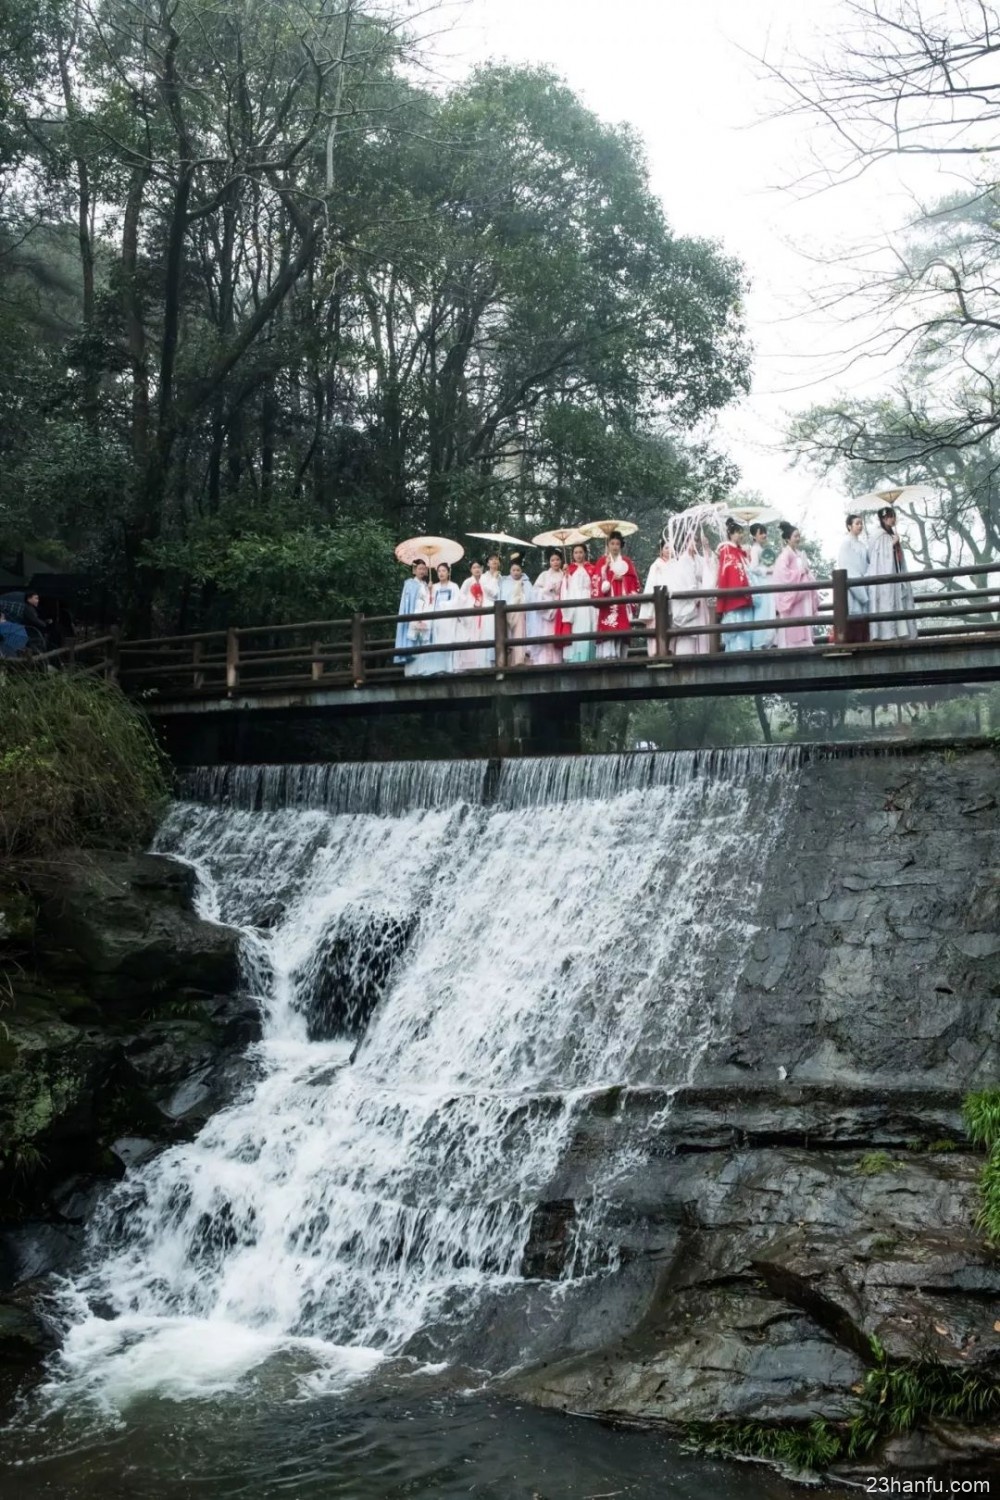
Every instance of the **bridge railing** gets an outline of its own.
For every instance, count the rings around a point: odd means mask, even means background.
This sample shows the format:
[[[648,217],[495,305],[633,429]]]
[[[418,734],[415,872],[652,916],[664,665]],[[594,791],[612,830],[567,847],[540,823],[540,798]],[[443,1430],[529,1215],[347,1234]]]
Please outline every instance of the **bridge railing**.
[[[593,662],[541,664],[520,660],[524,651],[546,645],[564,648],[575,642],[616,640],[623,649],[622,657],[602,659],[601,667],[636,663],[636,652],[651,665],[670,664],[682,639],[702,636],[713,656],[723,650],[729,634],[778,630],[789,623],[821,634],[805,651],[878,651],[885,642],[847,643],[849,589],[902,581],[895,573],[857,580],[836,569],[831,578],[794,584],[770,583],[726,590],[715,588],[669,593],[663,588],[613,601],[637,614],[642,605],[652,605],[651,620],[632,619],[622,632],[576,631],[571,635],[545,633],[531,617],[557,607],[550,602],[504,603],[478,609],[466,607],[404,615],[378,615],[215,630],[119,643],[119,675],[127,690],[162,697],[213,697],[310,687],[343,687],[399,678],[398,655],[412,660],[445,652],[454,655],[454,670],[482,672],[588,670]],[[909,573],[907,584],[934,583],[937,588],[914,594],[913,608],[865,614],[868,622],[914,621],[919,639],[1000,633],[1000,587],[989,587],[991,573],[1000,578],[1000,563]],[[729,621],[726,612],[715,618],[717,600],[789,592],[813,594],[813,613],[788,619]],[[398,625],[447,621],[478,622],[481,628],[471,639],[462,628],[454,641],[395,646]],[[678,625],[673,618],[677,602],[706,601],[706,619],[695,624]],[[607,597],[560,602],[562,614],[597,609],[611,601]],[[470,669],[462,665],[469,652],[491,652],[489,665]],[[955,589],[947,586],[959,578],[985,578],[985,586]],[[515,623],[519,616],[527,616],[523,636]]]

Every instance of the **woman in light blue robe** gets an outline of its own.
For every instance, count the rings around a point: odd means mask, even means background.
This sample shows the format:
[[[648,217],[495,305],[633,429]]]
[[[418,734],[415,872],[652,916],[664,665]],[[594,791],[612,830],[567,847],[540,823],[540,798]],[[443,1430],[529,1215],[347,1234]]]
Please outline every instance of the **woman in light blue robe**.
[[[768,540],[766,527],[761,522],[750,525],[750,560],[746,569],[751,585],[771,583],[772,579],[762,560],[762,551]],[[753,595],[753,621],[776,621],[775,595],[771,593],[759,593],[755,591]],[[776,629],[766,630],[752,631],[752,649],[761,649],[774,646],[776,641]]]
[[[404,676],[425,675],[430,654],[411,655],[412,647],[430,644],[431,621],[416,620],[398,623],[395,638],[395,663],[404,665]],[[404,615],[430,611],[432,607],[432,598],[426,562],[419,558],[413,565],[413,575],[403,586],[398,613]]]

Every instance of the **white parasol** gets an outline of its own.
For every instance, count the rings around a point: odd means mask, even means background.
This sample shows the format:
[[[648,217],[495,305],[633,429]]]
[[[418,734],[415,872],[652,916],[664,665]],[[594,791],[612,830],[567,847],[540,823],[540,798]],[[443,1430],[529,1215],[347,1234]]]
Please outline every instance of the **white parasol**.
[[[623,538],[637,532],[639,528],[636,523],[620,520],[601,520],[582,524],[577,528],[584,538],[606,539],[615,531],[620,532]]]
[[[402,563],[410,565],[422,559],[432,566],[442,562],[452,565],[460,560],[464,555],[464,548],[457,542],[446,538],[436,537],[419,537],[409,539],[399,544],[395,550],[395,556]]]
[[[752,523],[768,524],[782,520],[782,513],[772,507],[751,504],[745,505],[732,505],[727,502],[719,506],[720,513],[724,516],[730,516],[739,521],[748,525]]]
[[[533,543],[515,537],[503,532],[497,533],[466,533],[466,535],[485,541],[507,546],[531,547]]]
[[[588,541],[588,537],[581,529],[574,527],[555,528],[537,535],[533,539],[533,545],[563,548],[580,544],[584,544]]]
[[[876,512],[885,506],[894,506],[901,501],[905,504],[919,504],[933,500],[936,496],[937,492],[934,486],[927,484],[914,484],[895,487],[889,487],[880,491],[872,491],[850,500],[847,510],[862,513]]]

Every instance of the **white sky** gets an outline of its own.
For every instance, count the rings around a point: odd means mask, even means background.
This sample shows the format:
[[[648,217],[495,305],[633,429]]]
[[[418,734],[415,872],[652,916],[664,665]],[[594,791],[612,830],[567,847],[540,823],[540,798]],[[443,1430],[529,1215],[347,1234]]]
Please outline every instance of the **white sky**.
[[[552,66],[602,119],[629,122],[646,142],[653,186],[675,231],[717,239],[746,265],[753,286],[747,307],[750,336],[757,350],[751,398],[721,418],[717,435],[743,468],[741,486],[757,490],[831,549],[843,535],[844,500],[835,490],[816,484],[804,470],[791,470],[779,448],[788,415],[843,389],[881,388],[888,372],[858,366],[844,374],[840,353],[857,336],[817,309],[823,292],[843,279],[834,261],[839,252],[897,229],[914,202],[894,166],[852,184],[808,196],[789,188],[809,165],[804,122],[773,118],[778,94],[753,59],[765,53],[776,61],[789,51],[814,55],[844,14],[838,0],[517,0],[466,0],[452,13],[453,30],[443,42],[446,73],[456,76],[483,60],[543,63]],[[951,185],[928,182],[924,167],[923,192],[941,196]]]

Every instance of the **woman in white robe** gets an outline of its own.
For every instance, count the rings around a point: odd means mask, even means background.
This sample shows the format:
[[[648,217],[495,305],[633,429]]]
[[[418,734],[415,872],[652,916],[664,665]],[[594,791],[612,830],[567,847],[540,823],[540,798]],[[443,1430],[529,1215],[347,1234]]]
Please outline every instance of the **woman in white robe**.
[[[885,583],[873,583],[868,585],[868,607],[871,615],[914,609],[913,587],[906,579],[907,568],[900,540],[896,531],[896,514],[892,506],[885,506],[878,511],[879,528],[869,544],[867,574],[869,578],[895,574],[899,580]],[[869,621],[870,640],[882,640],[917,639],[917,622],[913,619],[883,621],[873,619]]]
[[[493,607],[500,596],[503,578],[499,553],[490,553],[487,562],[487,567],[483,573],[480,581],[484,592],[484,613],[488,611],[489,617],[488,629],[491,643],[488,649],[488,658],[486,665],[491,667],[495,665],[495,652],[493,644],[495,627],[493,616]]]
[[[529,649],[522,644],[529,633],[527,625],[529,611],[518,609],[507,614],[507,651],[508,665],[512,667],[523,666],[530,662]],[[535,597],[532,584],[524,573],[520,557],[512,554],[510,562],[510,573],[502,578],[500,596],[508,605],[519,605],[532,603]]]
[[[434,614],[431,627],[431,644],[440,648],[428,654],[425,660],[430,664],[426,669],[428,675],[454,672],[456,668],[456,655],[451,648],[458,635],[458,628],[462,622],[456,618],[438,618],[436,612],[461,608],[459,585],[452,583],[449,566],[445,563],[440,563],[437,568],[437,581],[432,588],[432,607]]]
[[[539,636],[556,636],[564,581],[561,552],[554,550],[550,555],[549,568],[539,574],[534,584],[535,596],[544,607],[532,612],[530,616],[529,634]],[[550,665],[561,664],[563,657],[563,648],[555,644],[540,644],[529,647],[530,657],[533,663],[539,665]]]
[[[460,603],[462,607],[475,609],[475,615],[459,621],[459,639],[475,644],[475,648],[455,652],[455,671],[479,670],[487,668],[492,664],[494,617],[492,611],[486,609],[486,594],[482,583],[483,569],[479,561],[472,561],[471,566],[471,576],[462,583],[460,591]]]
[[[699,562],[693,539],[686,551],[668,561],[667,586],[671,595],[671,626],[676,629],[689,629],[701,623],[703,606],[712,602],[677,596],[699,590],[702,586]],[[678,635],[671,636],[671,652],[676,656],[700,654],[707,650],[708,637],[701,635]]]
[[[578,640],[579,635],[596,632],[598,615],[593,607],[585,607],[583,601],[591,601],[594,596],[594,578],[586,546],[577,543],[572,550],[572,560],[563,573],[562,606],[563,619],[569,626],[569,644],[563,649],[564,662],[587,662],[595,659],[595,644],[594,640]]]
[[[665,532],[661,538],[660,553],[650,566],[643,589],[643,594],[652,594],[658,588],[671,588],[671,564],[673,560],[673,551]],[[650,657],[657,655],[657,646],[655,632],[655,603],[651,599],[639,607],[638,621],[648,630],[647,650]]]
[[[696,586],[701,590],[714,590],[718,583],[719,570],[718,559],[707,538],[703,534],[701,555],[697,554],[692,541],[692,554],[698,581]],[[694,623],[703,625],[705,633],[695,637],[697,654],[710,654],[713,648],[716,623],[714,598],[705,598],[696,601],[696,615]]]

